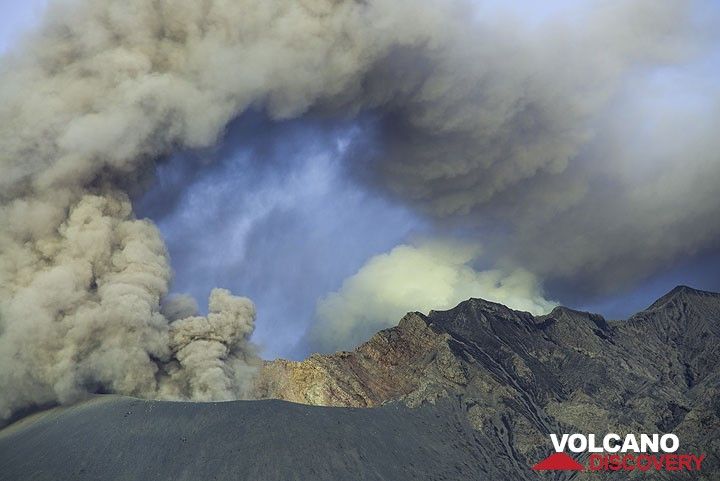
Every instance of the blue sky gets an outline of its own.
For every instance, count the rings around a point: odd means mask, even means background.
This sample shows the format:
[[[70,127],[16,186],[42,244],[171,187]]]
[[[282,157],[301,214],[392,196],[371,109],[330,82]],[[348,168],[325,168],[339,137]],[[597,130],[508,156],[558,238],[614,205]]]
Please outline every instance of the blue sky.
[[[38,21],[48,0],[25,0],[21,2],[10,0],[2,0],[0,3],[0,10],[3,14],[0,17],[0,52],[5,52],[14,44],[22,33],[32,28]]]
[[[167,243],[175,272],[174,291],[190,293],[202,303],[212,287],[221,286],[251,298],[258,307],[258,321],[254,338],[265,350],[265,356],[297,356],[305,354],[296,344],[311,322],[317,299],[340,286],[343,280],[358,270],[369,257],[386,251],[410,237],[421,235],[426,229],[425,223],[408,209],[392,204],[346,180],[342,163],[343,138],[352,134],[352,125],[327,129],[297,121],[257,127],[258,119],[249,115],[232,124],[227,135],[229,139],[217,154],[221,158],[209,168],[193,169],[202,159],[189,155],[175,157],[159,168],[157,184],[135,204],[137,212],[156,221]]]

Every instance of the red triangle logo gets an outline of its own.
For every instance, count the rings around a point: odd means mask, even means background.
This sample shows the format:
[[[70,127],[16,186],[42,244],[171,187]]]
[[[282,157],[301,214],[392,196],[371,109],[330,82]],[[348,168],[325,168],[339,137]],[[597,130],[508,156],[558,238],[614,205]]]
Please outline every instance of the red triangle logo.
[[[580,471],[584,470],[584,466],[576,461],[564,452],[556,452],[533,466],[532,469],[537,471],[542,470],[553,470],[576,471]]]

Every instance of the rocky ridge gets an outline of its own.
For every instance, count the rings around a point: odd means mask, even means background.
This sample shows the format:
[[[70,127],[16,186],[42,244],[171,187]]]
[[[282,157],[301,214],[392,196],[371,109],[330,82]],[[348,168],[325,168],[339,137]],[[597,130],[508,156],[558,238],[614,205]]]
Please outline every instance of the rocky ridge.
[[[413,407],[450,397],[458,399],[484,453],[496,463],[502,472],[514,473],[515,479],[537,479],[527,467],[551,453],[549,433],[634,433],[675,432],[681,439],[681,451],[707,454],[701,479],[718,479],[720,465],[720,295],[679,286],[627,321],[607,321],[599,315],[559,307],[546,315],[537,317],[480,299],[471,299],[450,310],[407,314],[396,327],[383,330],[351,352],[312,356],[301,362],[279,360],[266,363],[257,382],[258,398],[275,398],[312,405],[358,407],[373,407],[397,400]],[[553,479],[590,479],[591,473],[555,473]]]

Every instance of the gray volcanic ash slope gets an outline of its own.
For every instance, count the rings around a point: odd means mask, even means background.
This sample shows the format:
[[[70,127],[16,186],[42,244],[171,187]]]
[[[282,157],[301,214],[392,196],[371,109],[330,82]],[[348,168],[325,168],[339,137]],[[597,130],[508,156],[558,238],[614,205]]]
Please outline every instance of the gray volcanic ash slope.
[[[373,409],[315,407],[279,401],[244,401],[209,403],[183,403],[139,400],[125,397],[104,396],[67,408],[59,408],[25,421],[0,433],[0,481],[128,480],[179,481],[242,480],[372,480],[457,479],[460,473],[477,480],[494,470],[475,443],[473,429],[457,411],[457,403],[449,402],[417,409],[395,404]]]
[[[717,480],[720,473],[720,363],[720,295],[679,287],[627,321],[606,321],[600,316],[560,307],[539,318],[479,299],[471,299],[448,311],[407,314],[396,327],[379,332],[356,350],[294,362],[280,360],[266,363],[256,383],[256,395],[330,407],[309,406],[270,400],[221,403],[172,403],[103,396],[71,408],[60,408],[28,418],[0,431],[0,480],[166,479],[331,480],[477,479],[482,480],[597,479],[597,473],[535,473],[529,467],[552,452],[549,433],[672,432],[680,436],[680,452],[706,453],[702,473],[687,479]],[[683,478],[676,473],[651,474],[653,479]],[[647,479],[648,473],[632,472],[629,478]]]

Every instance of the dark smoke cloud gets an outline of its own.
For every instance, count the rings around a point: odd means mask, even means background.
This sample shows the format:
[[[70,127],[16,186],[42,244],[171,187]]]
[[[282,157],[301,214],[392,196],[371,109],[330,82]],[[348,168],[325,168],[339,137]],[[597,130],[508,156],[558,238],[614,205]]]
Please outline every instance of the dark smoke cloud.
[[[553,285],[575,286],[587,294],[615,291],[664,269],[683,258],[720,247],[720,197],[712,193],[720,178],[720,146],[713,132],[720,118],[720,93],[715,80],[720,71],[712,19],[720,19],[720,13],[707,2],[643,2],[591,3],[581,6],[570,24],[550,21],[524,29],[520,22],[514,30],[506,23],[480,21],[482,28],[464,34],[460,43],[429,60],[425,54],[411,64],[433,65],[432,73],[424,74],[409,94],[392,99],[381,112],[376,137],[359,138],[354,155],[360,178],[431,215],[444,228],[474,229],[487,257],[512,268],[528,268]],[[396,64],[391,61],[385,74],[391,79]]]

